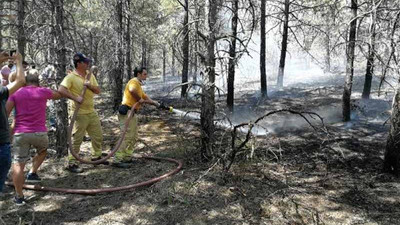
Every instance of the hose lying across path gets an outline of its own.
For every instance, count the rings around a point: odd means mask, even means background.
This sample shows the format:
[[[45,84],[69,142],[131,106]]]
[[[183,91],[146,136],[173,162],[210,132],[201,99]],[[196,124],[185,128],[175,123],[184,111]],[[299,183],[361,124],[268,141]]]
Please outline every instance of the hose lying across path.
[[[41,186],[37,184],[33,185],[24,184],[24,189],[39,191],[62,192],[62,193],[75,194],[91,195],[110,192],[120,191],[132,189],[139,187],[146,186],[153,184],[167,177],[177,173],[182,167],[182,163],[177,160],[169,158],[151,157],[146,156],[141,158],[160,161],[163,160],[167,161],[172,162],[178,165],[175,169],[169,172],[158,177],[153,178],[149,180],[129,185],[125,186],[117,187],[104,188],[90,189],[81,189],[61,188],[47,187]],[[9,181],[7,184],[10,185]]]
[[[24,184],[23,188],[26,189],[40,191],[44,191],[59,192],[73,194],[80,194],[89,195],[126,190],[144,186],[150,185],[159,181],[165,178],[175,174],[182,168],[182,162],[174,159],[157,157],[144,156],[140,158],[159,161],[165,160],[166,161],[172,162],[178,165],[175,169],[169,172],[158,177],[153,178],[149,180],[125,186],[108,188],[86,189],[57,188],[51,187],[44,187],[37,184],[35,185]],[[131,119],[135,113],[135,107],[140,103],[138,102],[132,106],[127,119],[126,119],[124,128],[117,143],[114,147],[112,151],[105,157],[95,161],[90,161],[80,158],[78,154],[73,150],[72,145],[72,131],[74,123],[76,119],[77,114],[81,104],[77,104],[76,108],[72,117],[68,131],[68,136],[69,148],[72,155],[79,161],[83,163],[90,164],[99,164],[104,162],[112,156],[120,147],[123,141]],[[83,98],[87,88],[88,87],[84,85],[81,96]],[[6,181],[7,185],[12,186],[12,183]]]

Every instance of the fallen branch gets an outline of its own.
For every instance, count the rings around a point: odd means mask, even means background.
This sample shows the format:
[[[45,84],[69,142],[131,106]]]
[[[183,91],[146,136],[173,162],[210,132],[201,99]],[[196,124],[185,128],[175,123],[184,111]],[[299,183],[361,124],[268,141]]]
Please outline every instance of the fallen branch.
[[[277,113],[286,112],[298,115],[304,119],[315,131],[320,130],[312,124],[306,116],[307,115],[314,119],[316,117],[321,121],[322,125],[322,132],[329,133],[324,124],[323,118],[316,113],[312,112],[302,111],[297,111],[289,109],[282,109],[273,111],[272,111],[260,117],[253,122],[242,123],[237,125],[233,127],[231,143],[231,152],[222,157],[223,167],[225,172],[229,171],[237,155],[243,148],[248,142],[251,138],[252,134],[252,130],[255,125],[267,117]],[[248,125],[249,128],[246,134],[245,140],[238,145],[240,146],[236,146],[237,130]],[[226,161],[225,157],[229,159],[229,162],[226,166]]]

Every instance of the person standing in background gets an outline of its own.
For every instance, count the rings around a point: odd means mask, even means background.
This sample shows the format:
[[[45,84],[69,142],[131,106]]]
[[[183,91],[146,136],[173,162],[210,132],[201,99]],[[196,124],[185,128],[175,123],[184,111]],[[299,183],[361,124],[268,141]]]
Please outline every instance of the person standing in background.
[[[8,119],[5,106],[6,104],[6,100],[14,93],[25,84],[25,78],[22,65],[22,56],[19,52],[10,57],[5,51],[0,53],[0,65],[6,61],[11,58],[14,58],[16,65],[16,80],[10,83],[5,86],[0,86],[0,195],[3,191],[3,187],[9,170],[11,165],[10,137]]]

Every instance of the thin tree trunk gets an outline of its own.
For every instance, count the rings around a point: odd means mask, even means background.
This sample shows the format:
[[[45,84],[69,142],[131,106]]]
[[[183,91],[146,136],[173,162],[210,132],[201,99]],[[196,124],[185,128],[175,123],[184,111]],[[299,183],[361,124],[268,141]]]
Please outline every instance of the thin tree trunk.
[[[290,5],[290,1],[289,0],[285,0],[284,18],[283,31],[281,46],[281,51],[279,67],[277,83],[277,87],[281,88],[282,86],[283,88],[283,82],[285,63],[286,56],[287,50],[288,38],[289,18],[289,13],[290,13],[289,9]]]
[[[214,124],[215,106],[215,65],[216,67],[215,51],[216,35],[215,31],[218,13],[219,1],[221,0],[208,0],[208,15],[205,17],[208,18],[208,29],[207,52],[206,61],[207,73],[204,79],[202,90],[202,95],[201,120],[201,154],[204,160],[210,160],[213,156],[214,132],[215,128]]]
[[[126,59],[125,61],[126,67],[126,71],[128,81],[129,80],[132,73],[131,56],[131,50],[132,48],[131,43],[131,39],[130,35],[131,31],[130,25],[131,27],[131,18],[130,14],[131,0],[126,0],[126,7],[127,5],[126,12],[126,29],[125,34],[126,48],[125,46],[126,51],[125,55]]]
[[[198,62],[197,55],[195,52],[194,56],[194,60],[193,64],[194,64],[193,80],[194,83],[197,83],[198,66]],[[198,43],[196,39],[195,48],[196,53],[198,50]]]
[[[198,66],[198,58],[197,54],[198,50],[198,35],[196,34],[195,46],[194,53],[194,60],[193,65],[194,69],[193,76],[193,82],[196,83],[197,83]],[[197,28],[196,31],[198,30]]]
[[[188,79],[189,81],[192,76],[193,78],[193,73],[194,65],[193,60],[194,62],[193,57],[196,55],[194,54],[193,53],[194,49],[192,45],[192,43],[190,43],[189,48],[189,66]]]
[[[171,74],[172,72],[172,76],[175,76],[176,71],[175,64],[175,56],[176,52],[174,47],[172,45],[172,66],[171,64],[172,69]]]
[[[152,73],[149,71],[151,71],[152,55],[152,49],[153,51],[152,47],[153,47],[151,43],[148,43],[146,40],[146,46],[147,50],[146,57],[146,64],[147,72]]]
[[[234,104],[234,82],[235,76],[236,54],[236,44],[237,32],[238,18],[238,14],[239,0],[233,0],[232,3],[232,12],[233,14],[231,22],[231,29],[232,35],[229,48],[229,53],[228,74],[228,86],[227,91],[228,89],[227,98],[227,103],[228,109],[232,112],[233,112]]]
[[[141,66],[143,67],[147,67],[147,44],[145,39],[143,37],[142,42],[142,57]]]
[[[18,22],[17,29],[18,30],[17,37],[17,41],[18,51],[23,55],[21,56],[25,57],[25,51],[26,41],[24,29],[25,11],[26,0],[18,0],[18,9],[17,18]]]
[[[11,49],[13,47],[11,38],[6,38],[7,49]],[[9,1],[8,4],[9,2],[9,7],[10,9],[13,8],[13,1]],[[5,5],[6,3],[6,1],[2,1],[4,2]],[[11,30],[10,32],[12,32]]]
[[[162,74],[163,78],[163,82],[167,81],[166,80],[166,60],[167,54],[166,49],[164,46],[162,50],[163,58],[163,70]]]
[[[355,46],[356,37],[357,15],[357,0],[351,0],[352,22],[351,20],[350,26],[349,37],[346,54],[347,55],[346,72],[346,80],[345,82],[343,96],[342,95],[343,119],[345,121],[351,121],[351,108],[350,104],[351,98],[352,87],[354,71]]]
[[[261,18],[260,25],[261,31],[260,58],[260,73],[261,91],[262,97],[267,97],[267,86],[266,65],[266,31],[265,27],[266,9],[266,0],[261,0]]]
[[[334,26],[335,22],[335,8],[334,6],[330,6],[329,9],[330,10],[327,16],[326,21],[327,21],[326,28],[325,43],[324,45],[325,49],[325,65],[324,72],[330,72],[331,70],[331,34],[332,26]]]
[[[0,17],[0,49],[3,49],[3,37],[2,30],[4,29],[3,26],[3,19],[4,18]],[[3,5],[4,1],[0,1],[0,9],[2,9],[3,9]],[[1,10],[0,11],[1,13]]]
[[[55,34],[55,47],[54,45],[56,60],[55,58],[56,79],[56,83],[59,85],[64,78],[66,73],[66,65],[67,65],[65,37],[64,18],[64,0],[53,0],[53,14],[55,17],[54,36]],[[55,102],[56,114],[56,152],[59,157],[66,155],[68,150],[67,146],[68,146],[67,134],[68,124],[68,112],[67,103],[65,98],[59,100]]]
[[[366,70],[364,86],[362,94],[362,98],[365,99],[369,99],[371,91],[372,79],[374,71],[375,48],[376,32],[375,26],[376,20],[376,11],[373,13],[371,13],[370,35],[370,38],[368,48],[368,53]],[[374,7],[375,9],[375,5],[374,3]]]
[[[116,7],[117,18],[118,22],[118,40],[116,52],[118,53],[117,58],[118,59],[117,66],[114,70],[115,88],[113,91],[114,99],[113,109],[115,110],[118,108],[122,101],[123,76],[124,70],[123,72],[124,64],[124,53],[123,49],[124,37],[123,10],[123,0],[118,0]]]
[[[324,71],[326,72],[330,72],[331,70],[331,59],[330,42],[330,28],[328,28],[327,35],[325,37],[325,53],[326,51],[325,60],[325,66]]]
[[[189,61],[189,4],[188,0],[185,0],[185,8],[184,6],[185,13],[183,25],[183,33],[184,37],[182,45],[183,58],[182,73],[182,83],[187,83],[188,81]],[[188,85],[182,85],[181,88],[181,96],[182,98],[186,96],[187,95],[187,91]]]
[[[199,42],[199,34],[198,36],[199,28],[199,23],[201,13],[200,11],[202,7],[199,6],[198,0],[194,0],[195,10],[196,14],[195,23],[195,36],[194,62],[194,69],[193,82],[197,83],[198,69],[198,60]]]

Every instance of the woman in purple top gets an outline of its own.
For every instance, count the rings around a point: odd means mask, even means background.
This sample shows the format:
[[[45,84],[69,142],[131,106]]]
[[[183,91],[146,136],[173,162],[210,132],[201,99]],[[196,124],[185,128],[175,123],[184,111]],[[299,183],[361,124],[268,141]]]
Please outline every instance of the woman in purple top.
[[[37,70],[29,70],[26,77],[26,86],[22,88],[9,98],[6,104],[6,108],[8,116],[14,107],[15,109],[15,122],[13,144],[13,159],[12,172],[13,181],[16,193],[15,202],[18,204],[23,204],[24,200],[22,189],[24,182],[24,169],[26,162],[30,159],[29,150],[32,145],[37,151],[37,155],[33,158],[32,167],[26,177],[26,181],[32,183],[39,182],[41,180],[37,174],[38,169],[46,157],[48,144],[48,140],[46,124],[46,104],[48,99],[58,99],[62,96],[57,92],[50,89],[39,86],[39,74]]]

